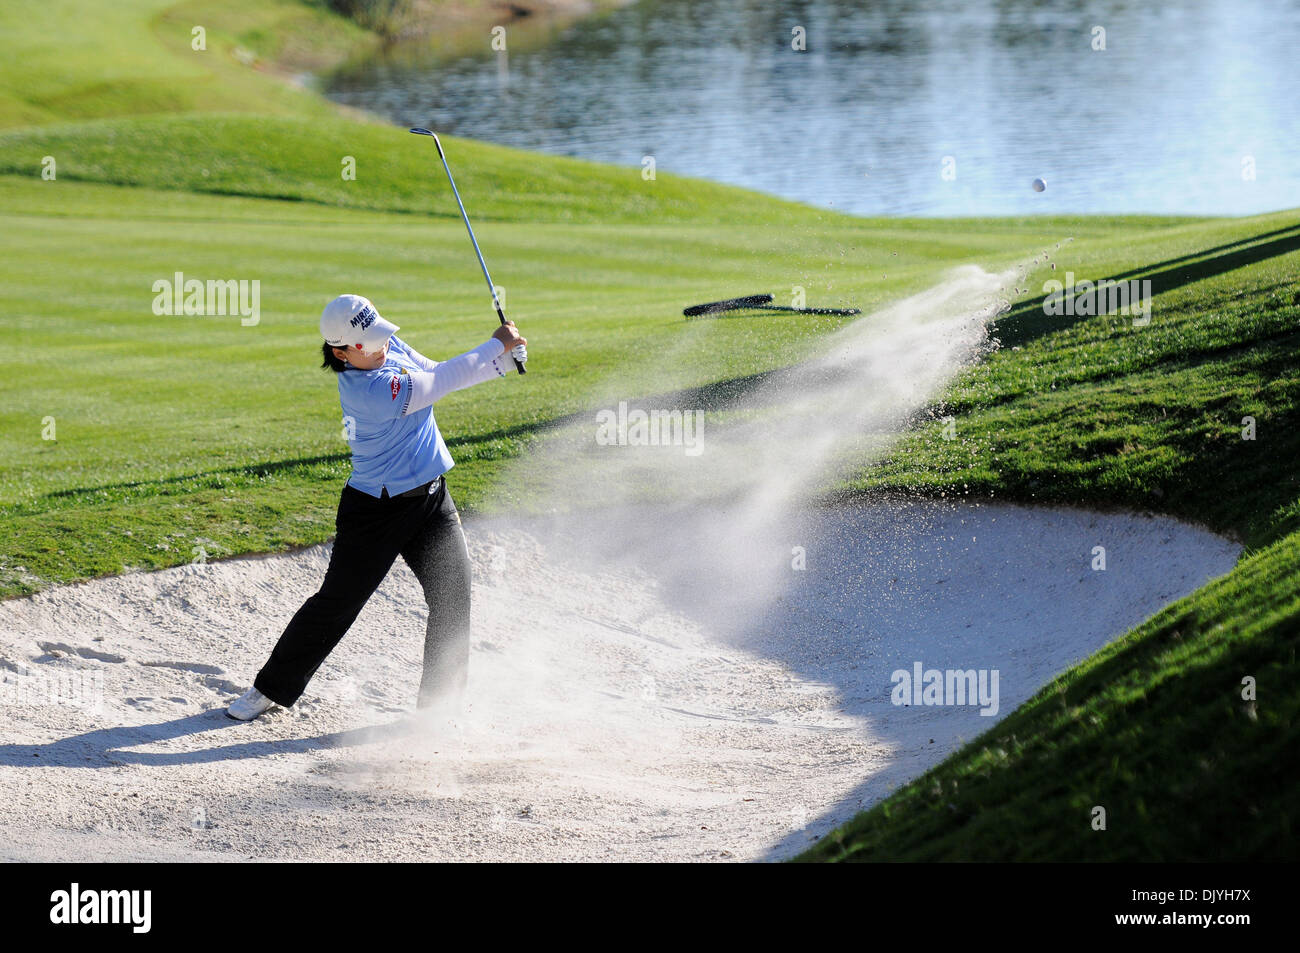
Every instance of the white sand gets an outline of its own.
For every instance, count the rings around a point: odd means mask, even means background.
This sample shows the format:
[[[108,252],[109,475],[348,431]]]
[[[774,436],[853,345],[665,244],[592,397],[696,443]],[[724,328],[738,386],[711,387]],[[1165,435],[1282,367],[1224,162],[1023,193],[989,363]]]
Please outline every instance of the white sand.
[[[400,562],[294,710],[276,710],[251,725],[229,721],[223,707],[247,686],[286,622],[323,576],[328,548],[94,581],[0,604],[0,669],[7,690],[61,673],[102,673],[104,702],[97,714],[65,704],[0,704],[0,859],[638,860],[774,859],[790,855],[994,723],[970,707],[894,707],[889,673],[912,666],[998,669],[1001,718],[1054,675],[1174,599],[1231,568],[1239,548],[1211,534],[1161,517],[967,504],[953,507],[885,505],[804,516],[774,530],[781,549],[759,555],[772,571],[754,593],[753,567],[709,558],[710,519],[673,518],[688,531],[661,536],[663,516],[629,509],[606,515],[608,552],[573,547],[561,520],[509,528],[467,520],[476,573],[470,707],[457,722],[422,723],[412,714],[425,612],[415,580]],[[1107,571],[1089,568],[1095,545],[1107,548]],[[806,551],[807,570],[789,568],[790,547]]]

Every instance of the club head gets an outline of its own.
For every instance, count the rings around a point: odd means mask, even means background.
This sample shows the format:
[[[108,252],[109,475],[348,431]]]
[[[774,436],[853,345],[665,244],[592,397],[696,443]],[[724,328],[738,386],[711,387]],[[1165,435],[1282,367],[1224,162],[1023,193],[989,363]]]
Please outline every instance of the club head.
[[[436,135],[431,130],[421,127],[413,127],[409,129],[409,133],[415,134],[424,135],[436,138]]]

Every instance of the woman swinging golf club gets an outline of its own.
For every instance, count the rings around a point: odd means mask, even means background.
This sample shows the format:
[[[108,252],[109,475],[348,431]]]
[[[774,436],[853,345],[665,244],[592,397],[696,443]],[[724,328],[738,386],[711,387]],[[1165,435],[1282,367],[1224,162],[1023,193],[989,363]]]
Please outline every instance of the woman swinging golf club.
[[[459,517],[443,476],[454,464],[433,415],[431,406],[445,394],[506,375],[513,359],[521,364],[526,359],[525,342],[511,322],[503,323],[484,344],[442,363],[424,358],[394,334],[400,328],[383,318],[366,298],[346,293],[329,302],[321,317],[323,367],[335,370],[353,466],[339,503],[333,552],[320,590],[303,604],[286,628],[250,690],[230,705],[227,713],[237,720],[251,721],[273,705],[292,706],[302,694],[315,671],[341,639],[400,554],[421,582],[429,610],[422,675],[417,705],[423,709],[443,700],[454,703],[465,686],[469,649],[471,571]]]

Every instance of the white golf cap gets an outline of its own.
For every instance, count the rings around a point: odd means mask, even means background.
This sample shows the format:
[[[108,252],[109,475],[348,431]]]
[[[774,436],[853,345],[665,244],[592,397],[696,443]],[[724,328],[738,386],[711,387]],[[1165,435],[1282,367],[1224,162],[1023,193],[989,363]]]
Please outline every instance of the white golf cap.
[[[320,331],[326,342],[331,345],[342,348],[351,346],[363,351],[373,352],[381,348],[400,327],[382,318],[368,299],[354,294],[343,294],[332,300],[325,308],[321,316]]]

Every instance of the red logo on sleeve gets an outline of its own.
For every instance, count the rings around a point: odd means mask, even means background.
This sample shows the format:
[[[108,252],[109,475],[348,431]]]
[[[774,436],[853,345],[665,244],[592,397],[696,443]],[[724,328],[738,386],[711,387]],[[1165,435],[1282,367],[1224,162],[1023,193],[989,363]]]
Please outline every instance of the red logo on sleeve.
[[[391,382],[391,388],[392,400],[396,400],[400,391],[400,375],[393,375]]]

